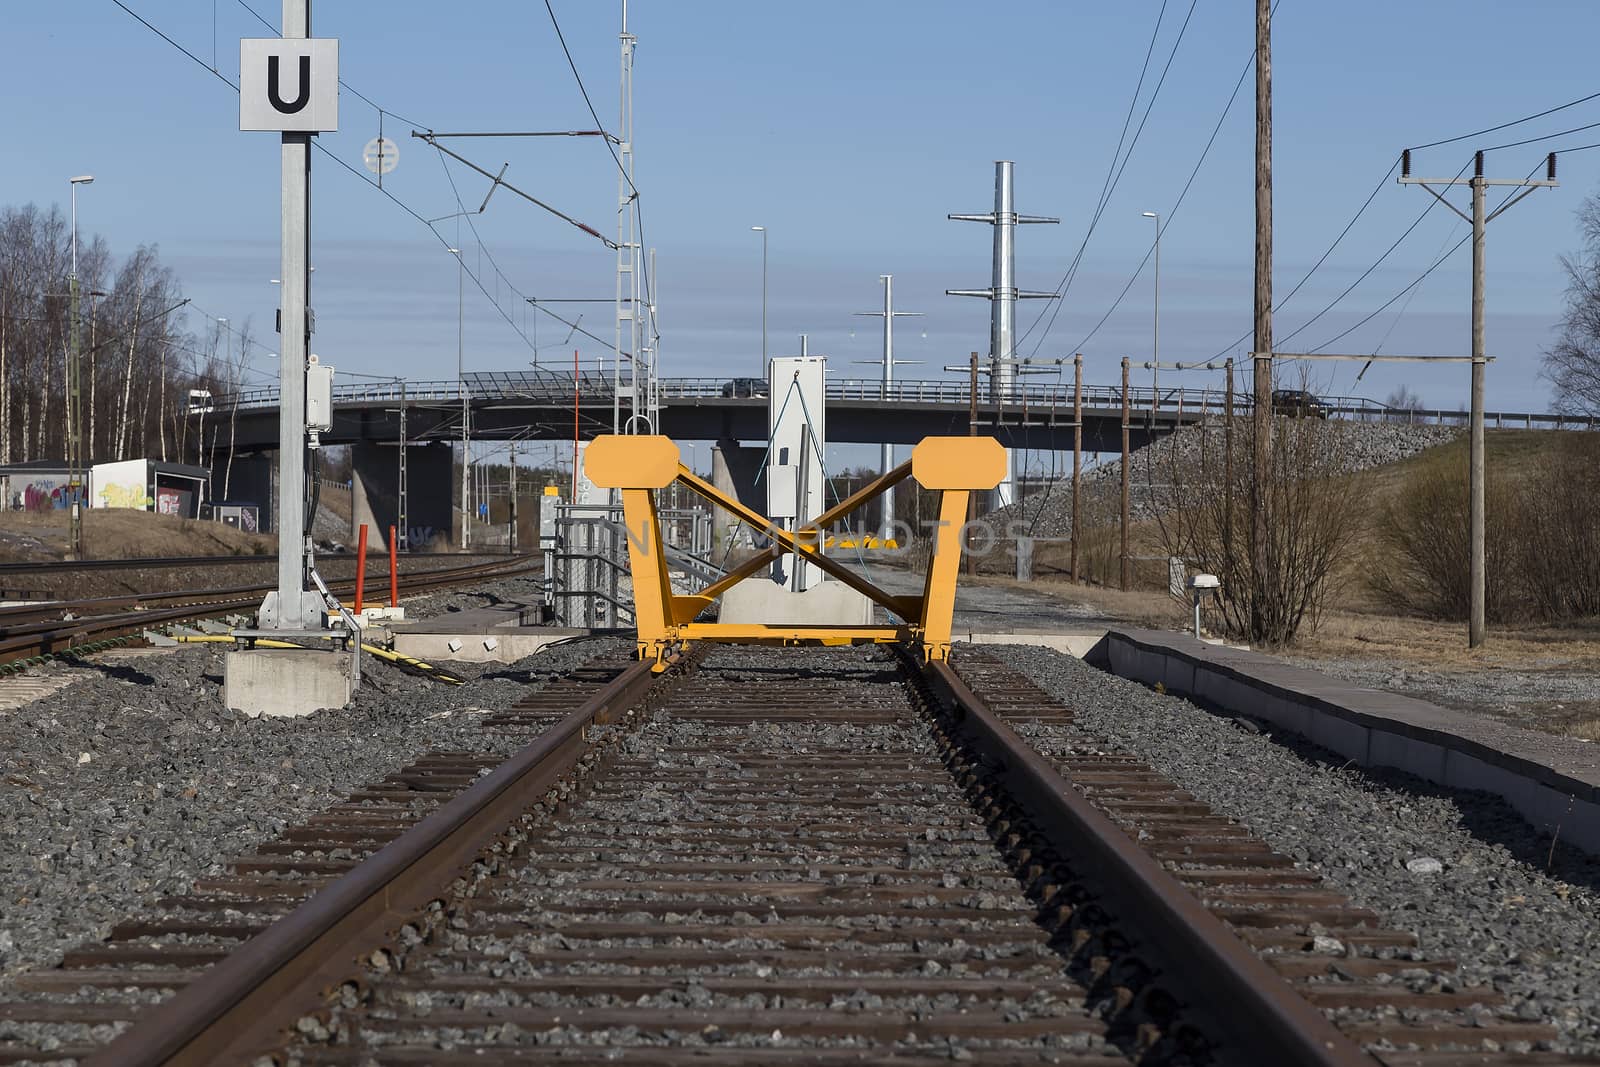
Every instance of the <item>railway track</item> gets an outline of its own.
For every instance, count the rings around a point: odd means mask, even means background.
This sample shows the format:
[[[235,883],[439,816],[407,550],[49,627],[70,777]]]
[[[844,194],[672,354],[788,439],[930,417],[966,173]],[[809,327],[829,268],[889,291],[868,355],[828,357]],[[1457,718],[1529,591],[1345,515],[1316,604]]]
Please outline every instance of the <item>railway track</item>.
[[[1499,1017],[1495,991],[1456,988],[1451,960],[1423,957],[1411,935],[1384,924],[1133,758],[1083,737],[1065,708],[999,662],[971,651],[926,670],[882,651],[718,649],[654,679],[642,663],[595,662],[484,721],[484,730],[528,739],[511,760],[463,751],[427,755],[247,856],[67,956],[58,968],[21,976],[0,1004],[0,1063],[80,1061],[102,1064],[277,1062],[325,1065],[592,1062],[785,1064],[1110,1063],[1386,1064],[1390,1067],[1598,1062],[1535,1051],[1558,1037],[1549,1025]]]
[[[0,608],[0,665],[60,653],[170,623],[254,611],[266,592],[276,587],[274,583],[213,589],[131,595]],[[408,592],[431,591],[490,578],[524,574],[543,566],[533,557],[497,557],[489,561],[465,566],[403,572]],[[346,596],[354,591],[354,578],[329,582],[330,591]],[[378,588],[371,574],[368,588]]]

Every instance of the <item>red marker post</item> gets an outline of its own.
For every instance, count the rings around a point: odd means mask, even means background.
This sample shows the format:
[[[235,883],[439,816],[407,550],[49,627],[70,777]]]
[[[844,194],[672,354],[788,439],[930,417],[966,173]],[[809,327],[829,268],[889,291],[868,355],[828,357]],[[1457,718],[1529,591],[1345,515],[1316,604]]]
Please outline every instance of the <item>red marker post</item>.
[[[367,524],[361,524],[359,528],[358,541],[358,559],[354,607],[355,613],[359,615],[362,611],[367,547],[368,528]]]
[[[390,606],[398,609],[397,552],[397,529],[395,525],[390,525],[388,542],[389,546],[390,578]]]

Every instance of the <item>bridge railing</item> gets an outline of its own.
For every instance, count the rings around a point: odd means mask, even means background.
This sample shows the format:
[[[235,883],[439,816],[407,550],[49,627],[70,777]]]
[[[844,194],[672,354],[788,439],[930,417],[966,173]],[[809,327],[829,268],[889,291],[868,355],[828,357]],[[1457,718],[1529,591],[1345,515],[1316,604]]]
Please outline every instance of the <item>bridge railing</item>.
[[[566,374],[553,371],[475,372],[462,384],[453,379],[405,382],[403,399],[409,406],[461,402],[463,392],[473,401],[520,400],[564,406],[576,397],[580,405],[610,406],[614,397],[611,379],[600,373]],[[825,384],[829,401],[968,406],[972,400],[970,383],[956,379],[903,379],[887,384],[876,378],[833,378]],[[1184,421],[1202,414],[1221,414],[1227,407],[1224,391],[1217,388],[1131,386],[1127,397],[1135,422],[1152,415]],[[999,396],[981,384],[978,399],[979,410],[989,417],[999,408],[1005,414],[1036,415],[1048,410],[1057,418],[1070,416],[1075,398],[1071,383],[1017,381]],[[1459,409],[1395,409],[1359,396],[1325,396],[1318,399],[1329,415],[1356,421],[1466,425],[1467,411]],[[661,379],[661,400],[744,400],[766,397],[765,379],[714,377]],[[1485,414],[1486,425],[1497,428],[1597,429],[1600,422],[1595,416],[1555,413],[1490,411]],[[372,380],[336,383],[333,393],[336,405],[398,405],[403,397],[400,382]],[[268,386],[214,399],[209,406],[213,412],[277,407],[279,390]],[[1083,405],[1090,410],[1120,410],[1124,399],[1120,386],[1083,386]],[[1241,416],[1253,407],[1249,393],[1236,391],[1232,409]]]

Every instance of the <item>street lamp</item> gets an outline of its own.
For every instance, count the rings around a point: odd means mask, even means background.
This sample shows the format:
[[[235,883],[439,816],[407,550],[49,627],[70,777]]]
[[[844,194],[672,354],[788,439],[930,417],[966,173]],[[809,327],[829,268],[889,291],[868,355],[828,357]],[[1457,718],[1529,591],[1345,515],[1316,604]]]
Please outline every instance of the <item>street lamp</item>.
[[[1152,415],[1154,416],[1159,399],[1159,282],[1161,225],[1159,213],[1146,211],[1141,216],[1155,220],[1156,229],[1154,275],[1154,309],[1152,385],[1154,394],[1152,401]]]
[[[462,406],[462,428],[461,433],[462,455],[461,502],[462,524],[461,548],[465,550],[470,545],[470,433],[469,429],[470,407],[464,380],[464,262],[460,248],[448,247],[447,252],[455,257],[458,263],[458,390]]]
[[[80,175],[69,178],[71,193],[71,265],[69,277],[70,311],[70,356],[68,370],[68,409],[67,413],[69,480],[71,492],[71,508],[69,524],[69,557],[76,559],[83,556],[82,516],[81,511],[83,452],[82,442],[81,375],[79,354],[80,338],[79,290],[78,283],[76,206],[78,187],[94,182],[93,175]]]
[[[764,226],[752,226],[751,230],[762,234],[763,261],[762,280],[762,377],[767,376],[767,284],[768,244],[767,231]]]

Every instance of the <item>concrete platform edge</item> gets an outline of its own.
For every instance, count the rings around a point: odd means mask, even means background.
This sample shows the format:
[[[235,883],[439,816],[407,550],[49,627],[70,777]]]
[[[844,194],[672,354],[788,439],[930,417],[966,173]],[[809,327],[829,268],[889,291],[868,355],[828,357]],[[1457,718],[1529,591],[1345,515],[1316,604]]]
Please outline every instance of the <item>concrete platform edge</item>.
[[[1362,766],[1395,769],[1447,788],[1481,791],[1500,796],[1540,832],[1600,855],[1600,773],[1564,770],[1534,755],[1498,750],[1449,729],[1465,714],[1405,696],[1360,688],[1252,651],[1208,645],[1183,634],[1113,627],[1083,658],[1118,675],[1234,713],[1260,719],[1326,747]]]

